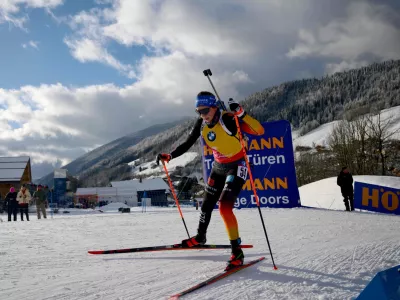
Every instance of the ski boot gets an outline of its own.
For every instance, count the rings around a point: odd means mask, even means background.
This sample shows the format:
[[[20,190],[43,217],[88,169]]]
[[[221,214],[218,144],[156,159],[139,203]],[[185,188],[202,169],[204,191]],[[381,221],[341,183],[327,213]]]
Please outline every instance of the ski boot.
[[[228,271],[236,267],[243,265],[244,259],[244,254],[241,248],[240,249],[241,239],[239,238],[236,240],[231,240],[232,251],[230,259],[227,263],[227,265],[225,269],[225,271]]]
[[[196,236],[192,237],[189,239],[182,240],[182,247],[185,248],[191,248],[191,247],[204,245],[206,242],[206,235],[204,234],[199,234],[199,232]]]

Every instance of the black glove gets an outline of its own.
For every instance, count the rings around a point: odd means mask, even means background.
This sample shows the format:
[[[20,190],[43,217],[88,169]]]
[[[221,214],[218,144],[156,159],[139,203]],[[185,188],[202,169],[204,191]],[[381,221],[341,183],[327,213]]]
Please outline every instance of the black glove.
[[[228,104],[231,111],[233,111],[235,115],[241,118],[245,115],[245,112],[241,105],[235,101],[231,98],[229,98]]]
[[[168,162],[172,159],[172,156],[169,154],[163,153],[161,153],[157,155],[156,160],[156,164],[159,165],[160,160]]]

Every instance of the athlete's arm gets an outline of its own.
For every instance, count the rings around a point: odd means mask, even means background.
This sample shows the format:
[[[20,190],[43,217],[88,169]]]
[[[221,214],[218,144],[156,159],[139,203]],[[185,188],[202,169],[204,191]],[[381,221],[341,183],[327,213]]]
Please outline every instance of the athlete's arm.
[[[258,121],[251,117],[246,113],[244,113],[244,114],[239,120],[241,130],[247,133],[254,135],[263,135],[264,133],[264,128]],[[235,136],[237,132],[237,128],[233,113],[229,112],[224,114],[223,113],[222,120],[223,122],[229,131]]]
[[[230,98],[228,102],[231,111],[238,117],[241,122],[240,123],[240,128],[245,132],[254,135],[263,135],[264,133],[264,129],[262,125],[256,120],[248,115],[240,104],[231,98]]]
[[[243,122],[240,124],[240,128],[245,132],[254,135],[263,135],[264,133],[264,127],[255,119],[247,114],[245,114],[242,118]]]
[[[174,150],[170,153],[173,159],[174,158],[178,157],[188,151],[192,145],[196,142],[199,137],[201,133],[202,120],[200,117],[196,122],[185,142],[184,142],[180,145]]]

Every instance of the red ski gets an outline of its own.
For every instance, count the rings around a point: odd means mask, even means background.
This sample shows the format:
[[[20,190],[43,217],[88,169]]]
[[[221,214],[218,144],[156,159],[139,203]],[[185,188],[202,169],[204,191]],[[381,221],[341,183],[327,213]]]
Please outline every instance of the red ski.
[[[239,271],[251,266],[265,259],[265,257],[261,257],[257,259],[244,264],[241,266],[236,267],[227,271],[222,272],[214,276],[183,291],[168,298],[168,299],[172,300],[173,299],[177,299],[183,296],[199,289],[203,287],[211,284]]]
[[[172,245],[154,246],[150,247],[130,248],[125,249],[107,250],[92,250],[88,251],[89,254],[93,254],[97,255],[102,254],[113,254],[123,253],[146,252],[164,251],[181,250],[204,250],[227,249],[231,249],[231,245],[211,245],[213,244],[191,247],[184,247],[180,244],[176,244]],[[253,245],[241,245],[241,248],[253,248]]]

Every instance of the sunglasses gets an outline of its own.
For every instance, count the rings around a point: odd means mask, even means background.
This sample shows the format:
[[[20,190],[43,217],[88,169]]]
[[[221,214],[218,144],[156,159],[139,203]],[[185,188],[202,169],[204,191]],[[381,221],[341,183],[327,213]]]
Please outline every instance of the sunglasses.
[[[196,109],[196,112],[200,115],[207,115],[210,111],[211,108],[210,107],[206,107],[208,108],[204,108],[199,110]]]

